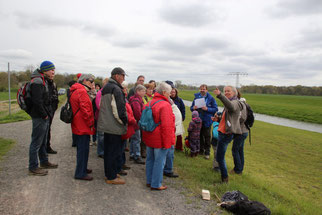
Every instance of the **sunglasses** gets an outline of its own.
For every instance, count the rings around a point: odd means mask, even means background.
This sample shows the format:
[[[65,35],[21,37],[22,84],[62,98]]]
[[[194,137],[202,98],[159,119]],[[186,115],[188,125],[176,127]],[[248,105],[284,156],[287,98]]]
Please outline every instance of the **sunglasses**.
[[[91,79],[87,81],[91,82],[89,83],[93,83],[95,81]]]

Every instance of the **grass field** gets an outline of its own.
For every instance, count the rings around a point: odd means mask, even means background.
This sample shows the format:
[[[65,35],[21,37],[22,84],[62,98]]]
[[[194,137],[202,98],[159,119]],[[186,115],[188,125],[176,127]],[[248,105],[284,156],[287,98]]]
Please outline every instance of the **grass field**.
[[[322,134],[275,125],[258,121],[254,125],[252,132],[252,145],[250,146],[247,139],[245,143],[245,169],[242,175],[229,175],[229,184],[220,184],[220,173],[212,172],[212,165],[213,153],[210,160],[206,160],[200,156],[196,158],[186,157],[184,153],[180,152],[176,152],[175,159],[175,165],[181,177],[187,186],[197,195],[201,193],[201,189],[208,189],[212,194],[212,198],[215,198],[214,191],[221,197],[226,191],[239,190],[245,194],[252,200],[256,200],[262,202],[271,209],[272,214],[321,214],[322,206],[322,198],[321,194],[322,182],[322,148],[321,146]],[[231,145],[230,143],[226,153],[226,160],[229,172],[233,167],[233,161],[231,153]],[[191,118],[191,113],[186,106],[187,113],[185,123],[186,129]]]
[[[275,116],[296,120],[314,123],[322,124],[322,97],[314,96],[302,96],[282,95],[260,94],[243,94],[247,101],[251,106],[254,112],[259,113]],[[194,98],[194,93],[197,93],[199,91],[180,91],[179,96],[183,99],[192,101]],[[215,99],[219,106],[223,106],[219,99]],[[209,93],[213,96],[215,95],[212,92]]]
[[[0,92],[0,101],[9,100],[9,93],[7,92]],[[10,96],[12,100],[16,100],[17,92],[17,90],[13,90],[15,91],[11,91]]]
[[[14,146],[15,142],[11,140],[5,139],[0,137],[0,161],[4,155]]]

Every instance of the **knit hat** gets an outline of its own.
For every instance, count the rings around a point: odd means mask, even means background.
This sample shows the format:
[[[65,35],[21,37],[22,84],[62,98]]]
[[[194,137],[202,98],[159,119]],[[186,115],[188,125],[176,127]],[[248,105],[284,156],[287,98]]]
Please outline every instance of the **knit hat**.
[[[199,116],[199,115],[198,111],[193,111],[192,114],[192,118],[200,117]]]
[[[52,62],[48,61],[43,61],[45,62],[42,62],[40,66],[40,70],[42,73],[50,70],[54,70],[55,68],[54,64]]]

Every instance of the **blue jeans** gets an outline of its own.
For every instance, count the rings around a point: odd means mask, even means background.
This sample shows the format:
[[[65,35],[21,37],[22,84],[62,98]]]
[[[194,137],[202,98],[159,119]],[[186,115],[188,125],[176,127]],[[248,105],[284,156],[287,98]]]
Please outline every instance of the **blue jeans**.
[[[134,157],[132,158],[136,159],[138,158],[141,157],[140,149],[140,145],[141,139],[140,131],[139,129],[135,131],[135,132],[130,139],[130,157]]]
[[[76,135],[75,133],[75,141],[77,149],[77,158],[75,174],[75,178],[82,178],[86,176],[87,176],[87,168],[89,153],[89,149],[90,135]]]
[[[170,174],[173,173],[173,168],[174,152],[174,145],[172,145],[171,148],[168,149],[168,152],[166,158],[165,166],[163,172],[166,173]]]
[[[168,149],[158,148],[152,148],[147,146],[146,149],[147,149],[146,168],[146,172],[147,184],[150,184],[152,188],[158,188],[162,186],[163,174],[163,170],[165,163],[166,158],[168,151]]]
[[[216,159],[219,165],[219,166],[221,173],[221,177],[223,178],[227,178],[228,176],[227,168],[225,160],[225,155],[227,148],[228,145],[232,140],[234,136],[233,134],[224,134],[220,132],[218,132],[218,142],[216,155]]]
[[[47,138],[49,126],[49,119],[36,118],[32,118],[32,128],[31,141],[29,151],[29,170],[33,170],[37,168],[38,168],[38,155],[39,157],[40,163],[44,163],[48,162],[48,157],[46,149],[47,142]]]
[[[97,148],[97,155],[102,156],[104,155],[104,132],[97,131],[97,141],[98,139]]]
[[[244,166],[244,142],[248,135],[248,132],[247,132],[240,135],[234,135],[234,139],[232,148],[232,152],[235,168],[234,166],[234,171],[239,174],[242,173]]]

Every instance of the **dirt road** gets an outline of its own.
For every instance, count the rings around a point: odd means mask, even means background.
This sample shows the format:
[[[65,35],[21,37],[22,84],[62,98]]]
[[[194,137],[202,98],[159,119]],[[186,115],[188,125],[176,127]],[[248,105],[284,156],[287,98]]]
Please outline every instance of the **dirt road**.
[[[104,182],[103,159],[97,157],[95,146],[90,147],[89,168],[93,169],[92,175],[95,179],[91,182],[75,180],[73,179],[76,157],[76,149],[71,146],[71,132],[70,125],[63,123],[56,117],[53,122],[52,131],[52,147],[59,152],[55,155],[49,155],[49,160],[60,165],[57,169],[49,170],[48,176],[28,176],[28,157],[31,129],[31,121],[26,121],[0,125],[0,137],[9,138],[15,140],[17,144],[0,163],[0,214],[58,214],[60,215],[71,214],[151,214],[155,215],[162,214],[183,214],[187,215],[192,214],[210,214],[215,203],[211,202],[202,201],[199,196],[195,197],[188,197],[183,193],[190,193],[182,188],[180,178],[176,179],[165,179],[164,184],[168,185],[168,190],[160,192],[156,191],[151,191],[145,185],[145,165],[137,165],[128,160],[127,163],[132,167],[125,179],[127,185],[109,185]]]

